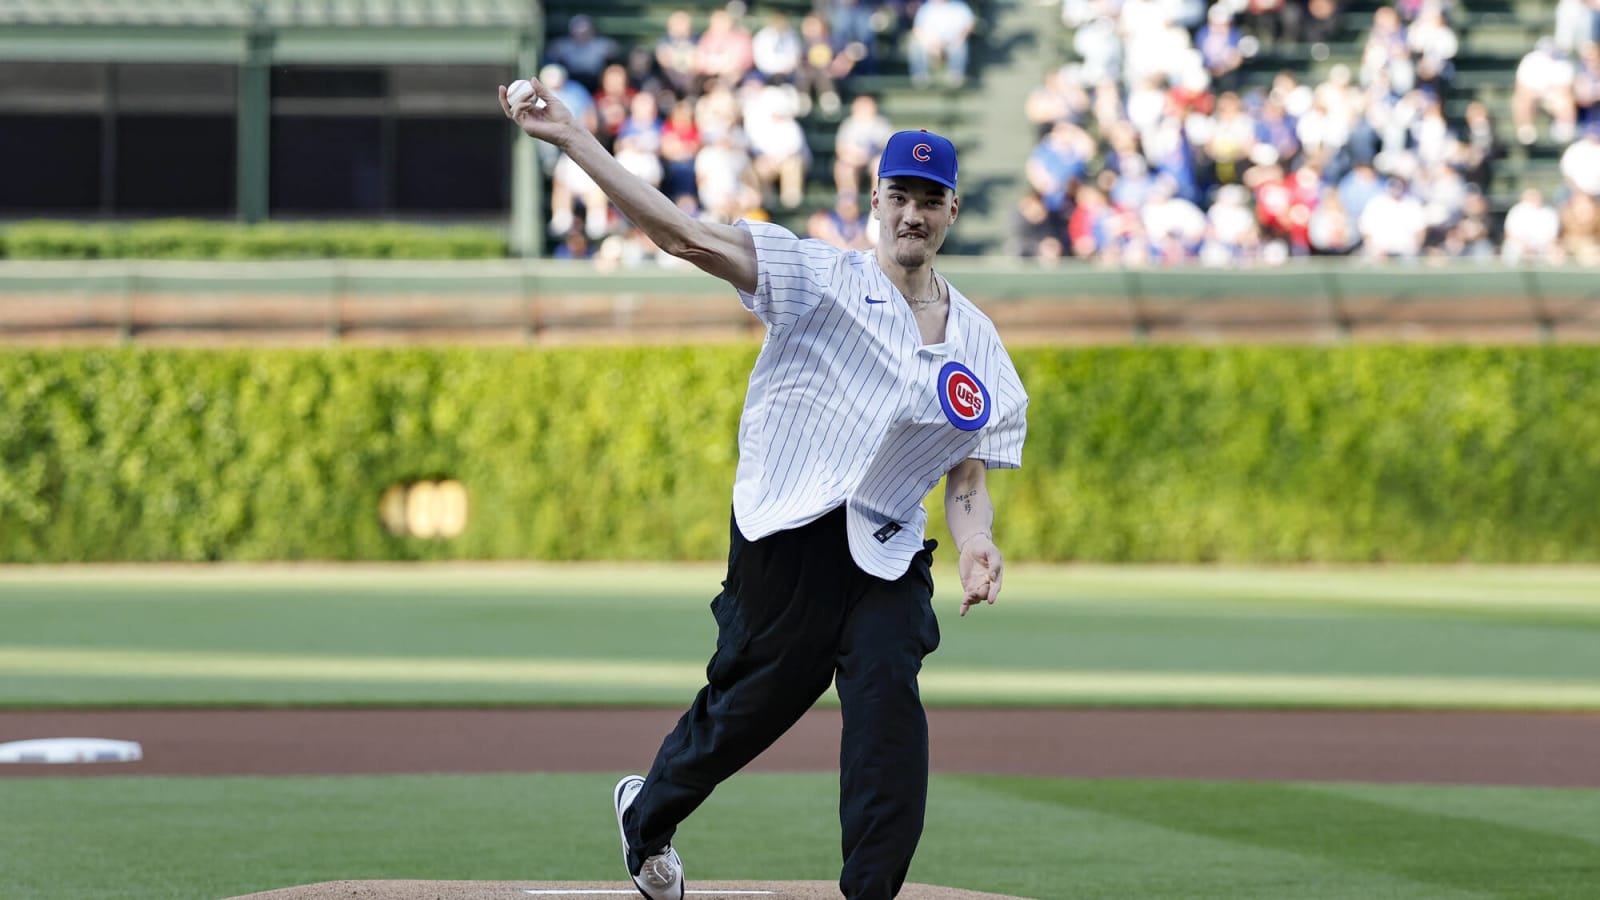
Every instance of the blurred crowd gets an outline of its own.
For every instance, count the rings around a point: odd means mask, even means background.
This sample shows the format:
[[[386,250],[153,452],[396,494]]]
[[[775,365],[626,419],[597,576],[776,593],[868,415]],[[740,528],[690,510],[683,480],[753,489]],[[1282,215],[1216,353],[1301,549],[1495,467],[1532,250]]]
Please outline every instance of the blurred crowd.
[[[1560,0],[1555,27],[1522,61],[1515,76],[1512,133],[1525,146],[1539,142],[1541,131],[1561,145],[1562,187],[1552,196],[1526,189],[1501,219],[1490,207],[1495,168],[1506,152],[1488,107],[1472,101],[1457,122],[1444,113],[1459,45],[1451,0],[1400,0],[1376,10],[1361,38],[1358,64],[1332,66],[1320,83],[1305,83],[1285,70],[1259,90],[1240,87],[1243,62],[1266,49],[1326,61],[1339,28],[1340,0],[1223,0],[1208,6],[1199,0],[1064,0],[1062,12],[1078,60],[1052,73],[1026,99],[1024,111],[1040,135],[1025,167],[1027,187],[1013,214],[1011,252],[1044,260],[1076,256],[1129,267],[1184,262],[1229,265],[1316,255],[1387,258],[1470,257],[1600,264],[1600,0]]]
[[[824,0],[797,22],[783,10],[754,15],[739,1],[711,12],[700,22],[690,10],[674,10],[654,45],[624,46],[599,32],[590,16],[573,16],[565,36],[550,42],[539,76],[631,173],[658,187],[689,214],[718,222],[769,218],[769,209],[800,210],[808,179],[821,180],[804,123],[808,117],[832,130],[834,203],[811,213],[807,222],[810,235],[850,248],[870,246],[875,237],[862,195],[892,127],[871,96],[850,90],[853,77],[876,72],[888,53],[904,59],[914,82],[961,84],[966,77],[966,41],[976,21],[965,0]],[[583,171],[553,147],[543,146],[545,170],[551,172],[549,232],[560,258],[596,258],[604,264],[628,265],[658,256],[646,236],[625,221]]]

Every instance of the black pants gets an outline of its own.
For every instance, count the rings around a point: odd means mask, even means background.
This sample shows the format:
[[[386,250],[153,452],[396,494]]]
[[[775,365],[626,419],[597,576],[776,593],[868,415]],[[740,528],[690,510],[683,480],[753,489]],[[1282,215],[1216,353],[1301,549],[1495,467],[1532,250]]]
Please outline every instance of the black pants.
[[[661,746],[643,788],[625,818],[631,868],[636,874],[644,859],[666,847],[678,826],[725,780],[770,746],[836,681],[842,709],[840,822],[844,863],[839,886],[848,900],[890,900],[902,886],[923,828],[928,778],[928,728],[916,681],[923,657],[938,646],[940,632],[931,606],[933,541],[927,541],[904,576],[891,582],[864,573],[849,556],[843,507],[808,525],[749,542],[732,526],[727,579],[711,607],[719,629],[716,651],[707,668],[707,684]]]

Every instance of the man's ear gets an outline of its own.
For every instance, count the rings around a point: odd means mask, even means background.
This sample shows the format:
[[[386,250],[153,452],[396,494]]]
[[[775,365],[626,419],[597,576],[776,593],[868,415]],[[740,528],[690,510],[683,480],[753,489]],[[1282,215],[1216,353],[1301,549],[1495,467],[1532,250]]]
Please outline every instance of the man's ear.
[[[950,206],[951,216],[951,224],[954,224],[959,212],[959,195],[952,193]]]

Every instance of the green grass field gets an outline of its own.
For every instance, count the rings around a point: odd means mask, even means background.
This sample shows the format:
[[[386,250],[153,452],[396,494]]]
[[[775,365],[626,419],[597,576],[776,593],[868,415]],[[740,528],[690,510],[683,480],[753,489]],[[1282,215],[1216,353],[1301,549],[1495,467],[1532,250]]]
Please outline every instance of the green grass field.
[[[443,567],[411,568],[64,570],[0,569],[0,705],[249,704],[322,703],[681,704],[700,683],[715,631],[707,606],[721,575],[714,567]],[[933,704],[1107,704],[1600,709],[1600,569],[1243,570],[1136,568],[1014,569],[1000,605],[957,618],[953,572],[940,572],[943,643],[923,675],[925,696]]]
[[[713,567],[443,567],[395,568],[0,569],[0,706],[231,704],[682,704],[698,684],[714,631],[706,607],[720,575]],[[924,691],[931,704],[1063,704],[1600,709],[1600,569],[1275,569],[1015,568],[1000,605],[956,618],[952,572],[941,569],[943,645],[927,666]],[[1600,896],[1600,790],[1103,781],[940,776],[934,780],[929,827],[911,879],[1041,898],[1589,898]],[[213,898],[284,885],[346,878],[613,879],[620,873],[606,775],[0,779],[0,898]],[[837,874],[836,778],[828,775],[746,775],[725,784],[678,838],[692,878],[832,879]]]
[[[1600,881],[1600,792],[1533,789],[1057,780],[963,776],[934,778],[928,827],[911,880],[1054,900],[1061,898],[1402,898],[1592,898]],[[87,900],[216,898],[279,886],[343,879],[546,880],[617,879],[622,868],[609,808],[609,776],[522,775],[295,778],[0,780],[1,897]],[[833,879],[838,867],[835,779],[828,775],[744,775],[725,783],[676,838],[691,879]]]

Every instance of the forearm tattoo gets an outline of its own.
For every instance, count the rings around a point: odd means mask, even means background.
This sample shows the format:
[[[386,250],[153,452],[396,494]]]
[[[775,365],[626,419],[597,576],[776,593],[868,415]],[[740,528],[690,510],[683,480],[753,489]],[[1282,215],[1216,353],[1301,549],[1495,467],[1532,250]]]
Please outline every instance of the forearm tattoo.
[[[963,494],[956,495],[955,499],[962,503],[964,512],[968,513],[972,513],[972,499],[980,493],[977,489],[973,490]]]

